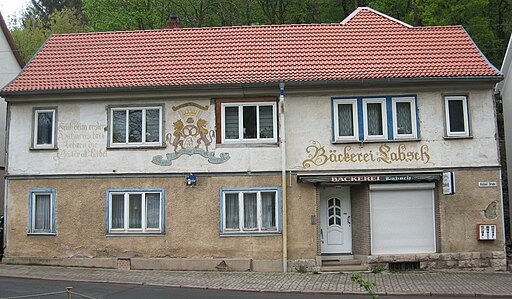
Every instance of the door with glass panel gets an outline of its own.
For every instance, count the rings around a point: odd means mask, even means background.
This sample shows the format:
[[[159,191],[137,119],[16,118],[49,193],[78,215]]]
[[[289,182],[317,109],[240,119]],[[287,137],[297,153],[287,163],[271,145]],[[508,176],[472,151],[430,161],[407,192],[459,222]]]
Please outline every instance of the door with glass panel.
[[[351,212],[350,191],[349,187],[339,187],[325,187],[321,190],[320,199],[320,222],[321,228],[320,232],[321,244],[321,253],[352,253],[352,239],[351,216]]]

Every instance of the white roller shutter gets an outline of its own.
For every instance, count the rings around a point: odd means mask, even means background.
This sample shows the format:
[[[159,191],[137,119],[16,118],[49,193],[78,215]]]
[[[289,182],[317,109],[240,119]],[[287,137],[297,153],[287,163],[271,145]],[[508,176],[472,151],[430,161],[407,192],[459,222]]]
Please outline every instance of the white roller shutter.
[[[372,240],[372,254],[429,253],[436,252],[435,237],[434,194],[435,185],[432,183],[423,183],[421,184],[402,184],[380,185],[370,185],[371,234]]]

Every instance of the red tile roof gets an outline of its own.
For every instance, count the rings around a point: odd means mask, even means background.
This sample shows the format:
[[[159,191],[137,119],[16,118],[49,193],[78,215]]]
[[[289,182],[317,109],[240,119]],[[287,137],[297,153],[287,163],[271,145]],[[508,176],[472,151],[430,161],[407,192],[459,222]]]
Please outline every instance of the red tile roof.
[[[146,87],[196,85],[240,84],[304,81],[331,81],[356,79],[484,77],[500,77],[500,73],[483,56],[461,26],[430,27],[413,27],[368,8],[360,8],[340,24],[271,25],[205,28],[185,28],[144,31],[109,32],[52,35],[19,76],[5,88],[3,92],[66,89],[82,89],[130,87]]]

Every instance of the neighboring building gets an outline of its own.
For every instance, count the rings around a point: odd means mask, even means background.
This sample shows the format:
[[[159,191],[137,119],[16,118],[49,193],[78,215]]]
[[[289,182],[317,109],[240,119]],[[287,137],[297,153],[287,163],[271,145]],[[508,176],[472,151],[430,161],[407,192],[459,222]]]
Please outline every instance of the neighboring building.
[[[505,270],[505,259],[501,185],[493,86],[503,77],[485,58],[461,26],[413,27],[368,8],[359,8],[340,24],[271,25],[210,28],[181,28],[157,30],[53,35],[18,77],[0,92],[9,102],[9,133],[6,262],[142,269],[220,269],[266,271],[292,270],[302,268],[331,270],[361,264],[357,269],[375,266]]]
[[[512,118],[512,71],[511,67],[512,53],[512,37],[511,35],[502,65],[501,71],[504,76],[504,80],[497,84],[496,89],[502,95],[503,114],[505,130],[505,142],[507,162],[507,180],[509,188],[508,196],[509,210],[509,220],[510,233],[509,237],[512,241],[512,213],[511,204],[512,202],[511,198],[512,194],[511,190],[512,186]]]
[[[16,77],[20,72],[24,65],[24,63],[16,47],[9,30],[0,12],[0,14],[0,73],[0,89]],[[6,107],[7,105],[3,98],[0,98],[0,215],[3,215],[4,207],[4,181],[5,159],[5,143],[6,121],[5,123],[6,115]]]

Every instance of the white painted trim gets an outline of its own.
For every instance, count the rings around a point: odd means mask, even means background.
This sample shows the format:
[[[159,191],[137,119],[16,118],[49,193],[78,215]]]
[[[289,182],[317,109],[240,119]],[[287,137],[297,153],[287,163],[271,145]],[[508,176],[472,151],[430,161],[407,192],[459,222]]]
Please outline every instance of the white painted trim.
[[[363,10],[367,10],[386,18],[392,21],[402,25],[409,28],[413,28],[415,27],[411,25],[399,20],[368,7],[359,7],[354,11],[339,24],[343,25],[347,24],[351,19],[361,11]]]
[[[466,137],[470,136],[469,125],[469,120],[468,101],[467,96],[445,96],[444,99],[445,114],[446,128],[446,136],[451,137]],[[464,124],[464,132],[452,132],[450,127],[449,104],[448,106],[449,101],[462,101]]]
[[[109,208],[108,231],[109,234],[114,234],[118,233],[122,234],[141,233],[162,233],[162,220],[164,216],[162,212],[163,199],[162,192],[156,191],[109,191],[109,203],[108,210]],[[147,202],[146,195],[148,194],[159,194],[159,207],[158,228],[147,228],[147,215],[146,208]],[[133,194],[141,195],[141,228],[129,228],[129,196]],[[112,228],[112,215],[113,211],[112,206],[113,202],[112,195],[123,195],[123,204],[124,220],[122,229],[116,228]]]
[[[413,139],[417,138],[417,124],[416,101],[414,97],[392,97],[392,105],[393,131],[394,139],[398,140],[405,139]],[[398,125],[396,103],[409,103],[411,110],[411,122],[412,134],[398,134]]]
[[[162,145],[163,120],[162,113],[162,106],[142,106],[140,107],[110,107],[109,109],[110,119],[109,124],[110,130],[109,143],[110,147],[120,147],[147,146],[157,146]],[[142,124],[142,134],[141,138],[142,142],[130,142],[129,139],[129,112],[135,110],[141,110],[142,118],[141,116]],[[147,110],[159,110],[159,123],[158,142],[146,142],[146,137],[147,131],[146,124]],[[125,143],[114,143],[114,119],[113,115],[114,111],[123,111],[126,113],[125,126]]]
[[[56,135],[55,137],[56,129],[56,109],[35,109],[34,112],[34,117],[33,148],[38,149],[43,149],[54,148],[55,146],[55,141]],[[38,115],[41,113],[48,113],[48,112],[52,113],[52,118],[51,143],[49,144],[39,144],[37,143],[39,127],[38,120]]]
[[[364,138],[364,140],[388,140],[388,127],[387,123],[388,121],[387,117],[386,102],[386,97],[382,98],[362,98],[363,114]],[[367,109],[367,105],[372,103],[376,103],[381,104],[381,111],[382,129],[383,135],[369,135],[368,130],[369,125],[368,124]]]
[[[359,132],[358,122],[357,103],[357,99],[355,98],[353,99],[334,99],[333,102],[334,123],[335,141],[354,141],[358,140]],[[353,136],[339,136],[339,122],[338,105],[346,105],[348,104],[352,105],[352,109],[353,131]]]

